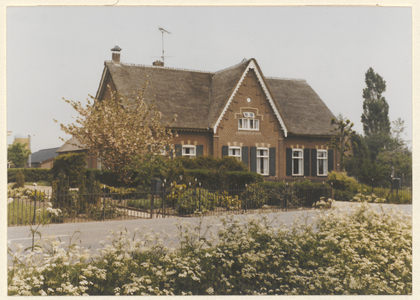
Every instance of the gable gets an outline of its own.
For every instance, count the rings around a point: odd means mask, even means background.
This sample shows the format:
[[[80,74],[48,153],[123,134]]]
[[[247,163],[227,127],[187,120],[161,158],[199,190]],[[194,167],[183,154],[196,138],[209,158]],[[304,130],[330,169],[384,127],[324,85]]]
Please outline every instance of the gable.
[[[284,132],[285,137],[287,137],[287,129],[283,120],[267,87],[264,81],[263,76],[256,63],[254,59],[251,59],[247,64],[245,69],[242,73],[238,83],[236,85],[227,102],[218,117],[217,120],[213,126],[213,132],[215,133],[217,132],[217,128],[231,103],[236,93],[240,87],[244,80],[246,75],[250,69],[254,70],[254,71],[257,76],[259,82],[265,94],[267,100],[270,104],[279,123]]]

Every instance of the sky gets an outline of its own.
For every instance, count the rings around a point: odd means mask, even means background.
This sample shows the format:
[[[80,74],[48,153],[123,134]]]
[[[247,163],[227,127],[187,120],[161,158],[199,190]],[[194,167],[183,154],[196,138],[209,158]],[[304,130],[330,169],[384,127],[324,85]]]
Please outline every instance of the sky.
[[[6,7],[6,52],[7,71],[6,75],[7,129],[13,133],[6,139],[9,145],[17,134],[31,135],[32,152],[47,148],[60,147],[63,143],[59,138],[69,139],[61,130],[58,123],[68,124],[74,122],[78,114],[62,98],[84,102],[89,95],[95,95],[99,86],[105,60],[111,60],[111,50],[117,43],[121,48],[121,62],[126,63],[150,65],[162,55],[162,35],[158,28],[163,28],[171,33],[164,35],[165,66],[176,68],[215,72],[239,63],[244,59],[255,58],[265,76],[305,79],[336,116],[340,113],[354,123],[354,129],[359,133],[364,133],[361,121],[363,100],[362,92],[365,87],[365,73],[371,66],[386,82],[386,91],[383,95],[389,104],[389,118],[391,122],[401,117],[407,127],[405,139],[412,141],[412,11],[410,7],[238,7],[43,7]]]

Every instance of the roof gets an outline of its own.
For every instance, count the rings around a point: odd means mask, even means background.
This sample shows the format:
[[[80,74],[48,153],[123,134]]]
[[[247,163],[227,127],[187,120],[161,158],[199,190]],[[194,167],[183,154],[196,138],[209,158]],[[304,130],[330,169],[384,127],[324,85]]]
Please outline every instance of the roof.
[[[61,147],[56,150],[57,153],[69,152],[78,151],[82,151],[86,149],[84,145],[80,143],[80,142],[76,137],[72,137],[72,138],[64,143]]]
[[[60,148],[58,147],[54,148],[43,149],[38,151],[31,154],[31,163],[41,163],[47,160],[56,157],[58,154],[55,152]]]
[[[105,77],[110,76],[118,93],[123,95],[132,101],[136,98],[134,92],[141,90],[146,79],[149,83],[145,95],[145,102],[154,100],[158,110],[162,112],[162,122],[170,122],[176,115],[176,120],[172,127],[178,128],[203,129],[213,128],[235,90],[240,83],[245,72],[251,63],[257,65],[256,69],[266,87],[267,98],[271,98],[280,116],[288,132],[295,135],[315,135],[319,136],[332,135],[330,121],[334,116],[325,104],[305,80],[267,78],[263,75],[255,59],[249,59],[231,67],[214,73],[154,66],[136,65],[106,61],[104,73],[97,95],[98,98],[103,88]]]

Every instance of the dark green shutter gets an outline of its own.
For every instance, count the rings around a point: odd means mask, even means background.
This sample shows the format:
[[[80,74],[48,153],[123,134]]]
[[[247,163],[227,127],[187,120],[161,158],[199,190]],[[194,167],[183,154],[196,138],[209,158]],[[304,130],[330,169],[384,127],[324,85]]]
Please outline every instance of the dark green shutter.
[[[303,159],[304,167],[304,176],[309,176],[310,174],[310,149],[304,149],[303,153],[304,155]]]
[[[182,145],[180,144],[176,144],[175,147],[175,153],[176,157],[181,157],[182,155]]]
[[[269,175],[271,176],[275,176],[276,174],[276,149],[274,146],[273,148],[269,148]]]
[[[311,149],[311,176],[317,176],[317,149]]]
[[[286,148],[286,176],[292,176],[292,149],[290,148]]]
[[[196,154],[197,158],[199,156],[203,156],[203,145],[197,145],[196,148]]]
[[[228,146],[222,146],[222,157],[227,156],[228,156]]]
[[[242,161],[245,165],[249,166],[249,162],[248,158],[249,156],[249,147],[242,147]]]
[[[257,166],[256,168],[257,162],[257,151],[256,147],[250,147],[250,171],[252,172],[256,172],[257,170]]]
[[[333,170],[334,170],[334,150],[328,150],[328,172],[329,172]]]

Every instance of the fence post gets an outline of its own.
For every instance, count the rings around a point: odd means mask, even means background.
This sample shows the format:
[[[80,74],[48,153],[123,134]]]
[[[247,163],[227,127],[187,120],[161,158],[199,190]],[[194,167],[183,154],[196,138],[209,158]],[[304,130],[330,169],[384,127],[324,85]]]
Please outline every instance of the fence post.
[[[202,212],[201,207],[201,189],[200,187],[199,189],[199,211]],[[201,188],[201,183],[200,181],[199,185]]]
[[[33,225],[37,224],[36,223],[36,207],[37,195],[37,191],[35,187],[35,193],[34,208],[34,212],[33,221]]]
[[[154,213],[153,209],[154,203],[154,183],[152,180],[151,195],[150,211],[150,219],[154,218],[153,217],[153,213]]]
[[[285,209],[287,213],[288,205],[288,185],[286,182],[286,198]]]
[[[165,201],[166,188],[165,184],[166,180],[165,178],[163,185],[162,183],[163,187],[162,192],[162,218],[166,217],[165,216],[165,203],[164,205]]]
[[[105,184],[103,189],[104,189],[102,200],[103,200],[103,221],[105,221],[105,207],[106,203],[105,198]]]
[[[245,184],[245,212],[247,212],[247,191],[248,193],[247,188],[247,184]]]

